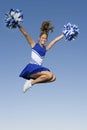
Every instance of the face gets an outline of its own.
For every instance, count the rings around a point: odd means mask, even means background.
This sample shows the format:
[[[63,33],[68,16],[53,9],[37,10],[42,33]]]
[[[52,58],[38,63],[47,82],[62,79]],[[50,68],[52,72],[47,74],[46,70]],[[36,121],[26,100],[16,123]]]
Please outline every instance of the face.
[[[44,34],[39,37],[39,42],[41,46],[42,44],[42,46],[46,43],[47,39],[47,36],[48,35]]]

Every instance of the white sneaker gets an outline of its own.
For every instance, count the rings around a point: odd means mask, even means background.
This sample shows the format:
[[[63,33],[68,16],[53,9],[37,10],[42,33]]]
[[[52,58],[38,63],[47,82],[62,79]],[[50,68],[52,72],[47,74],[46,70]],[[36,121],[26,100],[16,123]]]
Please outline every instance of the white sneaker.
[[[32,84],[31,83],[33,79],[29,79],[31,80],[26,80],[26,81],[23,88],[23,92],[25,93],[28,89],[32,87]]]

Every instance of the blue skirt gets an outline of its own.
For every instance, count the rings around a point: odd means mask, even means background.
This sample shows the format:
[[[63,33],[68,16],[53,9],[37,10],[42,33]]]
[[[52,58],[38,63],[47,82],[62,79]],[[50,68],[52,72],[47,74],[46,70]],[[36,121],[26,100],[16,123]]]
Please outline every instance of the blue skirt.
[[[35,74],[42,71],[51,71],[49,69],[40,65],[29,63],[22,71],[19,76],[25,79],[29,79],[28,80],[32,78],[30,76],[33,74]]]

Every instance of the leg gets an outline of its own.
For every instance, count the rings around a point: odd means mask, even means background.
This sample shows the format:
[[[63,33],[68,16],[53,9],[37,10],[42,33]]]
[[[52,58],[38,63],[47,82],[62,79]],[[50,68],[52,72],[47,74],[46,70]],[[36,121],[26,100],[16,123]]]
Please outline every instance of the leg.
[[[47,82],[54,82],[56,79],[56,77],[53,73],[52,79],[51,79]]]
[[[48,71],[44,71],[40,72],[36,74],[31,75],[32,78],[35,78],[35,80],[27,80],[24,85],[23,90],[23,92],[26,92],[30,87],[31,89],[32,85],[34,85],[38,83],[46,83],[55,81],[56,79],[55,75]]]
[[[55,75],[48,71],[43,71],[36,74],[32,74],[34,75],[30,76],[36,79],[31,82],[33,86],[34,85],[38,83],[45,83],[52,82],[56,80],[56,76]]]

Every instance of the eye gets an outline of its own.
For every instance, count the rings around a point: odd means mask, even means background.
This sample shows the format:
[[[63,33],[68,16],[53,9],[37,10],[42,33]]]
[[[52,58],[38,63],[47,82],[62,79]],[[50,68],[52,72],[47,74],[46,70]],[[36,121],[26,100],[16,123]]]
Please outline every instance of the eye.
[[[46,37],[42,37],[42,39],[46,40],[47,38]]]

